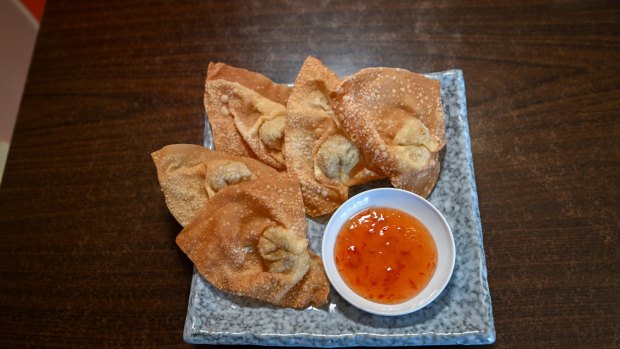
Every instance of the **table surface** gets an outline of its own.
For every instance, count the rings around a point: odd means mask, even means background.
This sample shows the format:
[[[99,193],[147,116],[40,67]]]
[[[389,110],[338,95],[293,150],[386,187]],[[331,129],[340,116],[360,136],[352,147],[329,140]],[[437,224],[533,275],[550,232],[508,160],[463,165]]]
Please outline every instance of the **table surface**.
[[[428,1],[320,2],[144,1],[49,1],[46,7],[0,191],[0,347],[186,347],[182,337],[193,265],[173,243],[180,228],[166,209],[149,153],[171,143],[202,143],[204,121],[203,90],[206,67],[209,61],[220,61],[262,72],[277,81],[292,82],[306,55],[316,55],[342,77],[368,66],[394,66],[424,73],[460,68],[465,76],[472,147],[497,337],[495,347],[610,348],[620,346],[620,256],[618,237],[620,230],[620,146],[620,2],[574,1]]]

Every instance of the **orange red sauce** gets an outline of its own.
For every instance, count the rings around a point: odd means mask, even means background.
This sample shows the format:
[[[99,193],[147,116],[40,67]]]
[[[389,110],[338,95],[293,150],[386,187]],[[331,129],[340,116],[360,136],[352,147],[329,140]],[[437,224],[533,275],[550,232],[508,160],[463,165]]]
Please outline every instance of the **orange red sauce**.
[[[334,257],[337,269],[344,280],[357,294],[369,300],[384,304],[396,304],[411,298],[418,294],[429,282],[435,271],[437,263],[437,250],[435,242],[428,230],[418,219],[398,209],[374,207],[364,210],[350,218],[338,235],[334,250]]]

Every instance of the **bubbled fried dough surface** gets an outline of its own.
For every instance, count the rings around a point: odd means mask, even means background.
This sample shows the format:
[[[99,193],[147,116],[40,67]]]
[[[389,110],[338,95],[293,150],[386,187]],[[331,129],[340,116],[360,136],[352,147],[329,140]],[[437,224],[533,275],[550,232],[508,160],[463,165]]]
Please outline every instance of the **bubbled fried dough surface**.
[[[356,146],[344,137],[331,105],[330,96],[340,84],[340,79],[317,59],[309,56],[302,66],[295,82],[287,107],[284,148],[287,170],[299,178],[307,214],[311,216],[318,216],[332,212],[347,199],[349,185],[362,183],[380,177],[366,169]]]
[[[435,185],[439,174],[439,165],[438,153],[445,144],[445,129],[440,97],[439,82],[403,69],[393,68],[367,68],[345,79],[336,93],[332,94],[334,109],[347,137],[358,145],[368,160],[388,176],[395,187],[406,189],[426,197]]]
[[[206,99],[208,107],[208,118],[212,128],[213,137],[216,149],[236,154],[245,153],[241,155],[252,157],[278,170],[285,170],[285,163],[282,151],[282,144],[284,137],[284,121],[286,117],[286,109],[284,105],[274,102],[252,90],[237,83],[223,80],[208,80],[206,88]]]
[[[306,230],[307,226],[298,180],[288,174],[278,174],[225,188],[204,205],[198,215],[177,237],[177,243],[194,263],[201,274],[213,285],[223,291],[264,301],[277,305],[301,308],[311,305],[318,306],[326,303],[329,284],[318,257],[307,248]]]
[[[285,305],[295,308],[304,308],[310,305],[318,307],[327,303],[328,296],[330,288],[328,279],[327,279],[321,257],[309,251],[310,259],[309,271],[304,275],[303,279],[294,286],[284,297],[281,302]]]
[[[224,80],[238,83],[279,104],[286,105],[288,99],[291,92],[290,86],[275,83],[271,80],[262,74],[244,69],[235,67],[222,63],[211,62],[208,67],[207,80]]]
[[[167,146],[151,154],[157,170],[158,179],[168,207],[173,216],[182,226],[186,226],[195,216],[198,210],[214,195],[220,190],[228,186],[262,177],[273,175],[277,173],[274,169],[258,161],[244,157],[239,157],[218,151],[210,150],[198,145],[181,144]]]
[[[228,95],[223,93],[219,93],[215,90],[210,88],[210,81],[207,80],[205,87],[204,100],[205,108],[207,112],[207,116],[211,129],[212,136],[216,149],[226,152],[233,155],[249,157],[254,157],[253,151],[245,141],[237,129],[228,108]]]

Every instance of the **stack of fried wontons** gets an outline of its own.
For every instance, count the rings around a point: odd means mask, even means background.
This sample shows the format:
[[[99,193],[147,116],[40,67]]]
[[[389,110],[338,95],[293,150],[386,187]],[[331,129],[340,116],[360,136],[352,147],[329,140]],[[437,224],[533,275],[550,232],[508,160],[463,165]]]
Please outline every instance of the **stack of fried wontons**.
[[[308,57],[301,68],[292,90],[286,86],[274,83],[263,75],[218,63],[209,64],[205,95],[205,103],[216,149],[232,154],[252,157],[280,171],[285,171],[299,178],[306,213],[313,217],[331,213],[348,198],[349,187],[387,177],[394,186],[427,196],[435,185],[439,172],[438,154],[445,144],[445,128],[438,81],[399,68],[367,68],[342,80],[316,58]]]
[[[152,153],[161,187],[169,210],[184,228],[176,239],[178,245],[194,263],[201,274],[212,284],[221,290],[283,306],[298,308],[324,305],[327,301],[329,286],[320,258],[308,249],[307,226],[299,182],[293,175],[276,171],[271,167],[251,158],[227,154],[220,151],[210,150],[198,145],[175,144]]]
[[[193,145],[170,145],[152,154],[167,204],[171,212],[184,228],[177,238],[177,243],[208,281],[221,290],[284,306],[299,308],[326,304],[329,286],[320,258],[308,249],[305,214],[313,217],[332,213],[347,199],[350,187],[388,177],[393,186],[427,196],[435,185],[439,172],[439,151],[445,146],[445,131],[438,82],[403,69],[383,68],[367,68],[342,80],[315,58],[308,57],[301,68],[293,87],[277,84],[261,74],[219,63],[209,64],[204,99],[216,151]]]

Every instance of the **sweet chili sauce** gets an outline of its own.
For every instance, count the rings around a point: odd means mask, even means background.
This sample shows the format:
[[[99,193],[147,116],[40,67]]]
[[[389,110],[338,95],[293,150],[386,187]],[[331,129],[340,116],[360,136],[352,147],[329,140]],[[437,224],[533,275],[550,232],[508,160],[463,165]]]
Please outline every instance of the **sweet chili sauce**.
[[[402,211],[396,209],[375,207],[363,210],[349,219],[338,235],[334,250],[334,257],[337,269],[344,280],[358,295],[375,302],[386,304],[396,304],[411,298],[418,294],[429,282],[435,271],[437,263],[437,250],[435,242],[428,230],[418,219]]]

